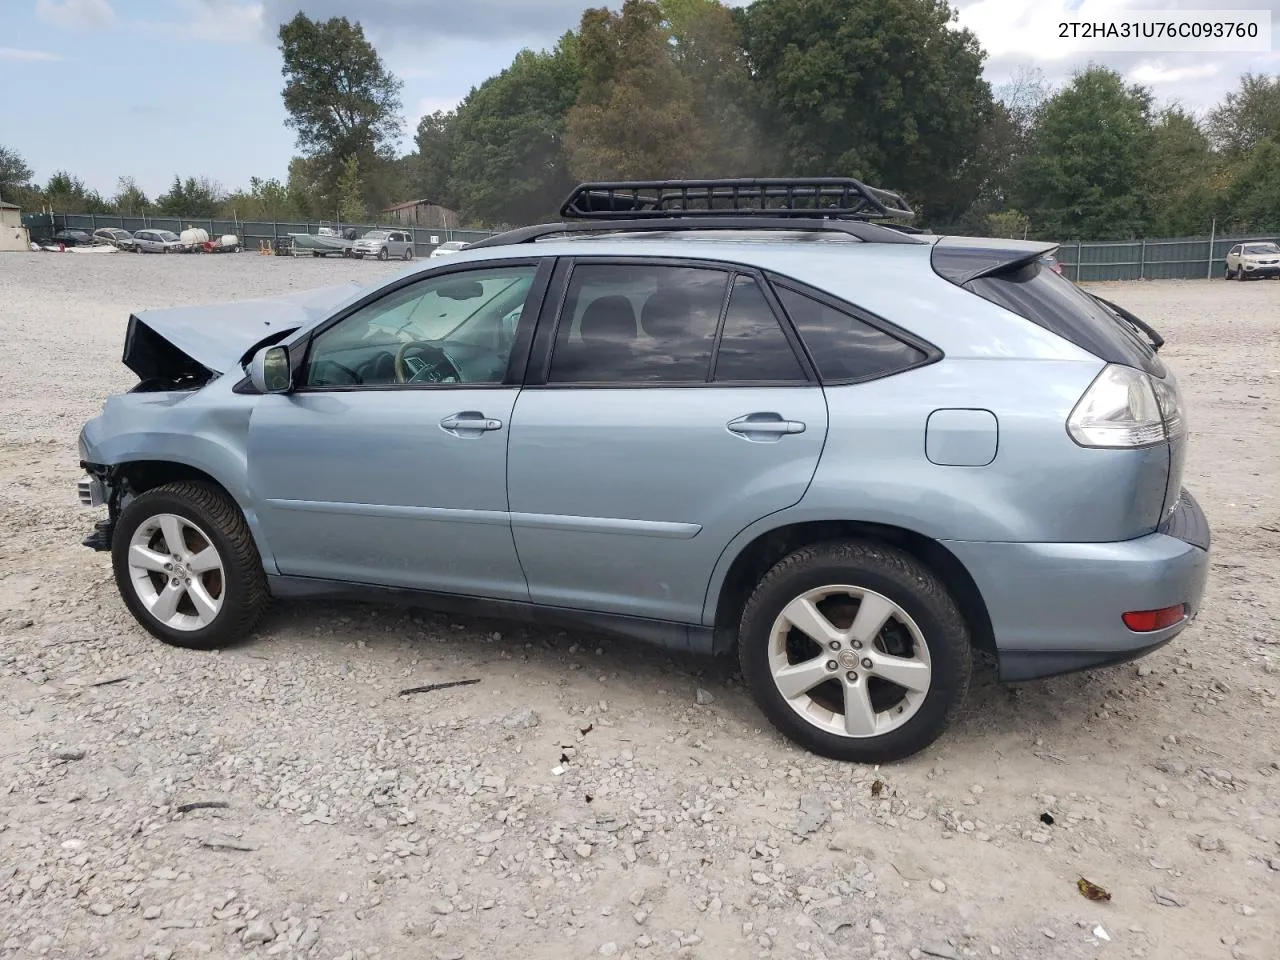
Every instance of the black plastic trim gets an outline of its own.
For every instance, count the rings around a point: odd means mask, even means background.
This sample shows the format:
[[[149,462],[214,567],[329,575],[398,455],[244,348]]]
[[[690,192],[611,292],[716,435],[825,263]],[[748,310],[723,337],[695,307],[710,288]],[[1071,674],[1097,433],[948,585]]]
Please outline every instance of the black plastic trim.
[[[1157,528],[1157,532],[1173,537],[1208,552],[1211,544],[1211,533],[1207,518],[1197,501],[1187,489],[1183,488],[1174,507]]]
[[[999,679],[1004,682],[1025,682],[1117,665],[1135,660],[1154,652],[1168,643],[1190,623],[1189,619],[1183,621],[1170,635],[1154,643],[1140,647],[1116,651],[1048,651],[999,649]]]
[[[959,237],[944,237],[935,243],[931,252],[931,264],[935,273],[954,284],[963,286],[973,280],[1022,266],[1035,261],[1060,247],[1058,243]]]
[[[270,594],[278,598],[350,600],[403,604],[462,615],[589,630],[648,643],[667,649],[706,655],[725,653],[724,645],[716,646],[711,627],[623,615],[550,606],[518,601],[473,597],[414,589],[289,576],[268,576]]]

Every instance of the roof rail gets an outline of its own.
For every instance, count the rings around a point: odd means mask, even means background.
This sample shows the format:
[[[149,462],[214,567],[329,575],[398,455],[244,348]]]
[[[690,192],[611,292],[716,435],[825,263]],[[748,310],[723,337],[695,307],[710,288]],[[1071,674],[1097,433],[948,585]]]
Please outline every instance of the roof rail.
[[[551,223],[518,228],[477,241],[469,245],[468,250],[535,242],[539,240],[556,237],[571,239],[578,237],[621,232],[632,233],[670,233],[688,231],[768,230],[842,234],[866,242],[893,244],[920,244],[928,241],[886,225],[858,220],[813,218],[750,216],[731,214],[727,216],[674,217],[614,220],[603,223]]]
[[[742,216],[811,218],[820,217],[859,219],[909,219],[915,214],[897,193],[868,186],[853,178],[813,177],[809,178],[777,178],[594,182],[582,183],[572,191],[561,207],[560,215],[567,219],[597,220]]]

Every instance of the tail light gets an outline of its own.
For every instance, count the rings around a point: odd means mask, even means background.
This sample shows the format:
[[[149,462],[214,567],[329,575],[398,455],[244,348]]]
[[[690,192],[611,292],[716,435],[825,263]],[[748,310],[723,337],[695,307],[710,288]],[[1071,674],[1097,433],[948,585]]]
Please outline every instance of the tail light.
[[[1117,364],[1107,364],[1077,403],[1067,421],[1068,434],[1081,446],[1099,448],[1132,448],[1148,446],[1181,436],[1186,429],[1176,384],[1171,375],[1164,379],[1156,378],[1134,368]]]

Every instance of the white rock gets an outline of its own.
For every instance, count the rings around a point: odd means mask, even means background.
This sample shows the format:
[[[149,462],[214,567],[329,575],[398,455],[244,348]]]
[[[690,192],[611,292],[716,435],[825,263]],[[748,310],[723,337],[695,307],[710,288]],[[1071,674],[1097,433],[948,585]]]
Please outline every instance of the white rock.
[[[933,878],[929,881],[929,885],[932,890],[940,894],[947,892],[947,884],[942,880],[938,878]]]

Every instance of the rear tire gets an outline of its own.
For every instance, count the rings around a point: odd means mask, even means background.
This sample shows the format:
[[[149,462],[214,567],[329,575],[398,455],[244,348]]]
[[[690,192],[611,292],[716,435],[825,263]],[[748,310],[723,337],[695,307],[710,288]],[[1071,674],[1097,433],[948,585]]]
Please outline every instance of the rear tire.
[[[971,672],[971,647],[967,626],[957,604],[937,577],[910,554],[871,542],[851,540],[819,544],[798,550],[775,565],[761,580],[744,608],[739,633],[739,658],[744,678],[758,706],[781,733],[806,749],[829,758],[862,763],[895,762],[921,751],[937,740],[955,716],[967,693]],[[807,630],[795,625],[796,619],[807,624]]]
[[[207,651],[237,640],[249,634],[269,605],[270,599],[260,558],[245,520],[236,504],[222,491],[206,483],[178,482],[155,488],[132,500],[121,513],[112,538],[112,561],[117,587],[128,609],[145,629],[169,645]]]
[[[413,260],[414,256],[414,252],[411,246],[410,248],[406,248],[403,258],[405,261],[409,261]]]

